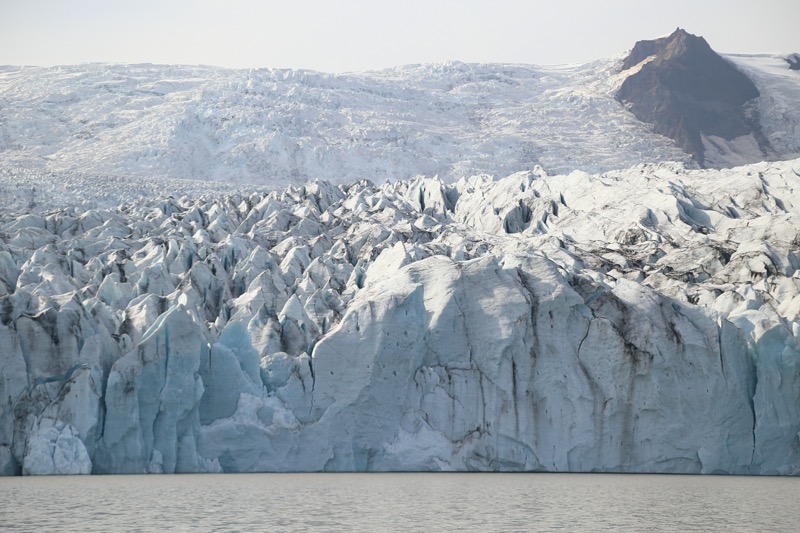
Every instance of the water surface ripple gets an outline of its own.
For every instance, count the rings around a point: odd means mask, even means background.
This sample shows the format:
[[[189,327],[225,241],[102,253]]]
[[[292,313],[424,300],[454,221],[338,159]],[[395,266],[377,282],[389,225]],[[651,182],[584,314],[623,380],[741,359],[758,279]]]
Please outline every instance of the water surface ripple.
[[[535,531],[796,531],[800,518],[800,478],[585,474],[419,474],[256,474],[0,478],[0,528],[4,531],[101,531],[138,532],[161,531]]]

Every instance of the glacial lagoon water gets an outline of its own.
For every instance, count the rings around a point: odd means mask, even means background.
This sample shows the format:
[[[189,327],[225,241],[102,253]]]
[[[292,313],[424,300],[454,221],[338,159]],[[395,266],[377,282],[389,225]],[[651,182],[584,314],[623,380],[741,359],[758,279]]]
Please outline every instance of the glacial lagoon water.
[[[212,475],[113,476],[0,478],[0,531],[354,531],[728,531],[797,531],[800,526],[800,478],[591,474],[224,474]]]

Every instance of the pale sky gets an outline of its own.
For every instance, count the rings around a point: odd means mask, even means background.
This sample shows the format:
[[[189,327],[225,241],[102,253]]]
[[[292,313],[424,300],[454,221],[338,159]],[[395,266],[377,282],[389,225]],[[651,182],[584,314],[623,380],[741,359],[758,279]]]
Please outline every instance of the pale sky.
[[[0,64],[47,66],[91,62],[201,64],[241,68],[254,67],[305,68],[330,72],[358,71],[406,64],[447,61],[547,64],[578,63],[608,57],[631,48],[636,41],[670,33],[678,26],[706,38],[716,51],[726,53],[783,53],[800,51],[800,0],[415,0],[386,2],[379,0],[217,0],[0,0]]]

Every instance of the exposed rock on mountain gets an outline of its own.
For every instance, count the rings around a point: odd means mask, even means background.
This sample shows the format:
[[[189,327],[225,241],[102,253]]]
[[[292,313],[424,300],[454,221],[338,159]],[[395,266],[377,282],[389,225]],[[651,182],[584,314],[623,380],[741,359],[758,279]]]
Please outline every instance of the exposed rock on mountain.
[[[703,38],[692,35],[680,28],[669,36],[658,39],[638,42],[623,63],[623,70],[627,70],[627,76],[615,96],[640,120],[652,124],[655,131],[672,139],[702,165],[717,166],[719,156],[731,151],[753,151],[765,157],[768,148],[752,106],[747,105],[760,94],[751,80],[728,61],[714,52]]]
[[[800,70],[800,54],[792,54],[788,56],[787,55],[786,60],[789,64],[789,68],[792,70]]]
[[[367,182],[338,186],[319,181],[302,187],[236,197],[216,195],[147,200],[110,209],[61,208],[38,214],[0,210],[0,471],[7,474],[323,470],[524,470],[800,474],[800,357],[799,160],[720,171],[687,171],[682,165],[646,165],[601,175],[548,176],[540,169],[494,181],[480,176],[451,183],[422,178],[377,186]]]

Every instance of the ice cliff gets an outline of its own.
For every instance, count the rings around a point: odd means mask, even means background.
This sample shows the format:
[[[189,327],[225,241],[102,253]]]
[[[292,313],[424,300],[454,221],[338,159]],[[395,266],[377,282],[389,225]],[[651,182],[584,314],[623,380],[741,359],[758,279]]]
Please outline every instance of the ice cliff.
[[[678,164],[642,165],[623,171],[549,176],[539,168],[498,180],[476,177],[450,184],[423,178],[380,185],[364,182],[338,186],[325,182],[248,195],[211,194],[138,201],[111,208],[63,206],[25,213],[7,207],[0,217],[0,470],[6,474],[339,470],[521,470],[797,474],[800,470],[800,348],[800,229],[800,160],[720,170],[689,170]]]

